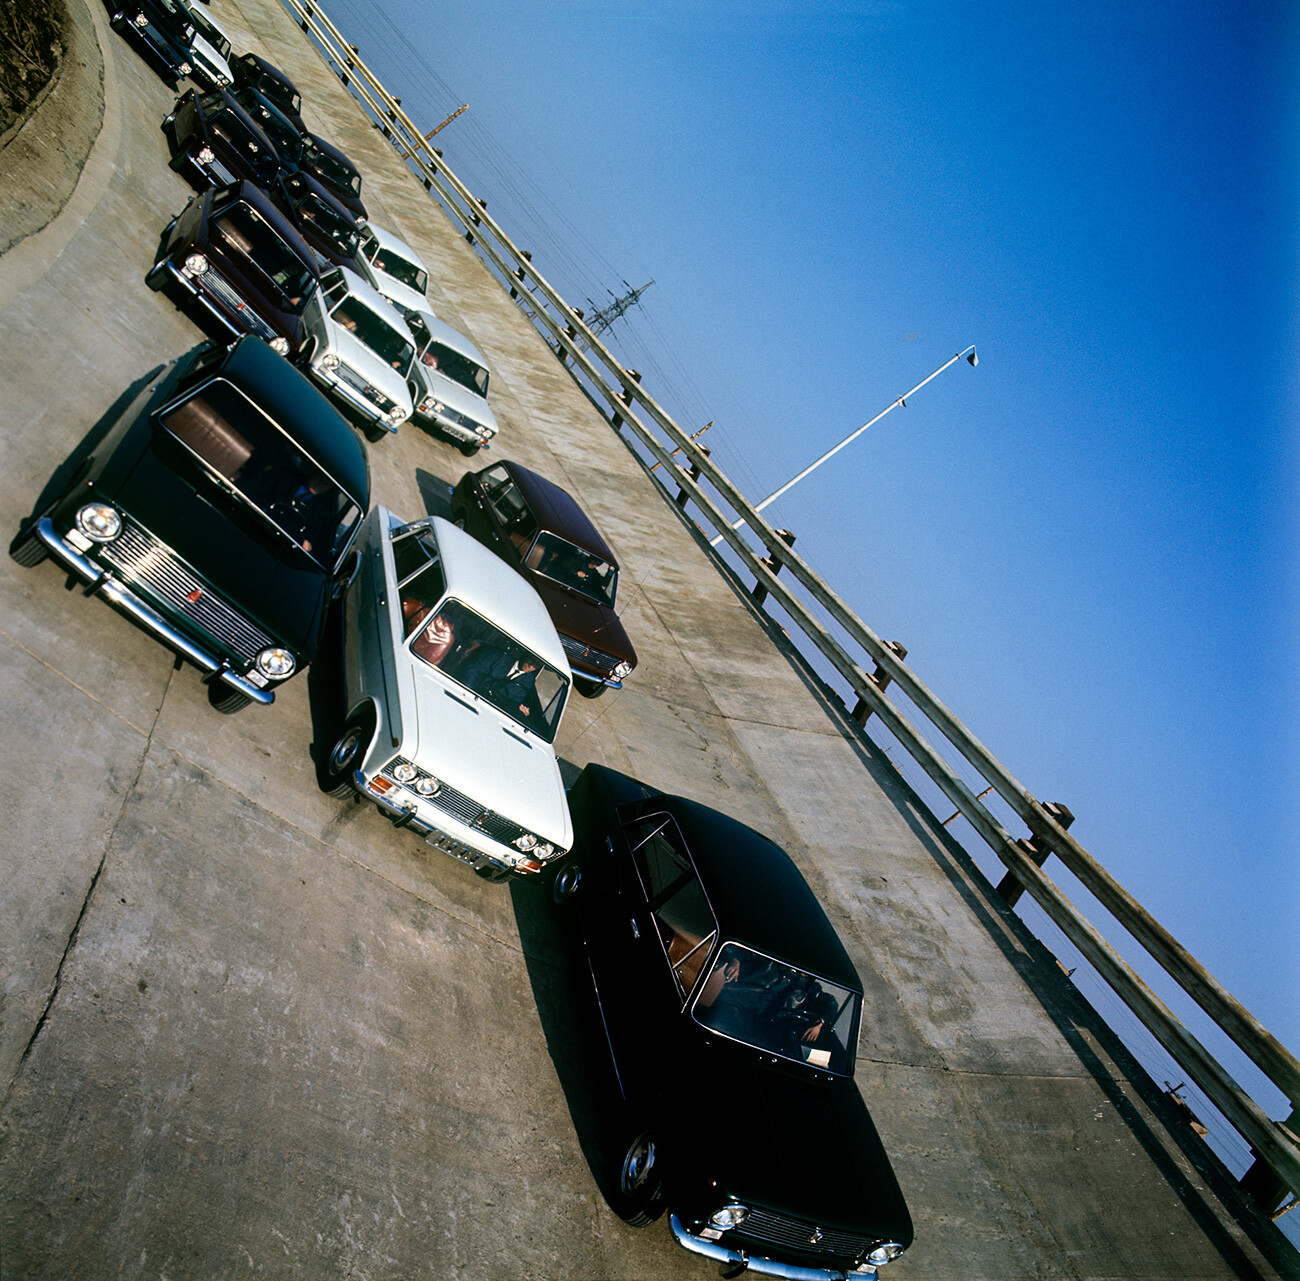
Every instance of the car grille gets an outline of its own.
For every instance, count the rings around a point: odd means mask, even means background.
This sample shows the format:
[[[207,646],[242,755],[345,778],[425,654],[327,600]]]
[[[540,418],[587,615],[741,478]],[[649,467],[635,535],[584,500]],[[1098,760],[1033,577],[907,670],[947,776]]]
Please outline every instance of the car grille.
[[[520,826],[491,811],[443,782],[436,796],[423,796],[415,791],[416,796],[503,844],[510,844],[526,830]],[[399,763],[400,757],[383,770],[384,775],[390,778],[400,787],[409,787],[393,777],[392,768]]]
[[[574,638],[561,634],[560,639],[562,647],[569,659],[582,661],[606,673],[611,673],[619,663],[618,659],[586,645]]]
[[[179,560],[170,548],[133,524],[126,522],[119,537],[102,548],[101,557],[120,571],[123,579],[141,587],[166,606],[187,618],[250,665],[259,651],[273,644],[273,640],[236,611],[220,596],[211,592]]]
[[[237,315],[240,321],[250,332],[266,341],[272,340],[276,335],[275,331],[260,314],[255,311],[228,282],[210,268],[196,279],[200,286],[222,305]]]
[[[336,370],[339,379],[358,391],[379,409],[381,413],[388,414],[395,403],[366,381],[363,376],[346,364],[340,363]]]
[[[743,1222],[739,1233],[749,1239],[798,1250],[811,1250],[840,1257],[857,1258],[873,1244],[873,1239],[859,1234],[821,1227],[802,1221],[761,1209],[752,1209]]]

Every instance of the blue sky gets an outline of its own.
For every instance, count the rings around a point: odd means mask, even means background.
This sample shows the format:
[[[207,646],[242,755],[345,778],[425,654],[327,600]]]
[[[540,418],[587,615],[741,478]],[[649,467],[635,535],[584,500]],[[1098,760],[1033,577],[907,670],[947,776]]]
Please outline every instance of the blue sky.
[[[688,431],[711,419],[713,456],[756,501],[968,344],[979,345],[979,368],[956,365],[767,512],[878,634],[904,642],[918,674],[1034,793],[1075,811],[1074,834],[1293,1050],[1300,1050],[1300,853],[1297,849],[1296,342],[1296,24],[1281,3],[938,3],[476,3],[334,0],[328,9],[426,129],[467,100],[471,109],[438,137],[448,161],[574,305],[655,280],[615,333],[626,360]]]

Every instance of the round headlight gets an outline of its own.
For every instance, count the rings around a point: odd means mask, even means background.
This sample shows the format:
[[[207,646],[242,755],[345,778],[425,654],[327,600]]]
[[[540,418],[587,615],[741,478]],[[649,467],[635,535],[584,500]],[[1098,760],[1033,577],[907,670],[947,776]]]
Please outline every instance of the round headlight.
[[[426,414],[433,412],[434,402],[432,397],[426,396],[420,403],[419,408],[421,413]]]
[[[398,781],[408,784],[413,782],[418,776],[418,771],[413,765],[407,762],[399,762],[392,770],[393,775]]]
[[[192,70],[192,66],[187,61],[183,61],[178,64],[177,71],[182,76],[187,76],[191,74]]]
[[[215,154],[210,146],[203,144],[200,148],[197,154],[197,159],[200,164],[209,165],[215,161]]]
[[[879,1265],[887,1263],[898,1258],[904,1251],[905,1247],[897,1243],[884,1243],[871,1251],[867,1257],[868,1262]]]
[[[296,660],[291,652],[281,647],[270,647],[258,653],[255,660],[258,670],[269,679],[282,679],[292,674],[296,666]]]
[[[749,1208],[741,1204],[732,1203],[722,1207],[712,1215],[710,1221],[716,1227],[723,1230],[734,1228],[740,1224],[749,1214]]]
[[[288,356],[290,349],[290,345],[288,339],[281,335],[271,340],[269,344],[274,351],[283,356]]]
[[[110,505],[99,503],[92,503],[84,506],[76,513],[75,519],[78,530],[86,537],[96,542],[106,543],[116,538],[121,531],[122,524],[120,515]]]
[[[537,846],[537,839],[533,834],[526,832],[522,832],[513,842],[514,847],[523,852],[531,851]]]
[[[394,425],[401,424],[407,417],[407,411],[401,406],[396,406],[386,416],[388,421]]]
[[[474,430],[476,434],[482,442],[487,443],[492,437],[493,433],[489,428],[483,425],[477,425]]]
[[[133,20],[134,24],[140,28],[144,28],[148,26],[148,17],[141,11]]]
[[[544,863],[555,855],[556,851],[555,847],[547,842],[539,842],[534,851],[536,858]]]
[[[612,675],[616,680],[624,680],[633,668],[629,662],[624,661],[617,664],[613,670]]]
[[[192,275],[204,275],[209,269],[210,263],[204,254],[195,252],[187,256],[184,266],[186,271]]]
[[[321,362],[322,366],[328,369],[334,369],[338,367],[339,363],[339,357],[334,353],[327,350],[322,357]]]
[[[415,784],[415,790],[420,794],[427,797],[432,797],[437,795],[441,789],[441,784],[437,779],[426,776],[418,779]]]

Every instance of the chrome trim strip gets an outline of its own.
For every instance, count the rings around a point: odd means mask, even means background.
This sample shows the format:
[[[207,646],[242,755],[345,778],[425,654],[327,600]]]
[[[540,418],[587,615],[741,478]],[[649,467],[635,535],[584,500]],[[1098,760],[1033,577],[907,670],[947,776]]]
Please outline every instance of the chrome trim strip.
[[[268,705],[274,701],[274,692],[260,688],[228,669],[224,661],[213,657],[176,629],[107,572],[102,570],[65,543],[54,531],[51,520],[44,516],[37,524],[34,531],[54,557],[83,581],[92,585],[89,594],[101,596],[128,616],[132,621],[208,674],[217,674],[223,682],[260,705]]]

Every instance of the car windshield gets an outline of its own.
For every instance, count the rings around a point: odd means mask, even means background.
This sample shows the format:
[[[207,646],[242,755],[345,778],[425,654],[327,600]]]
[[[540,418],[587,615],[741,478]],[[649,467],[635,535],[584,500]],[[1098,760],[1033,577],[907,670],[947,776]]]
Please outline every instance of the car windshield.
[[[617,569],[600,557],[579,547],[554,533],[543,531],[538,535],[524,562],[536,572],[601,604],[613,608],[617,585]]]
[[[199,32],[223,60],[229,60],[232,51],[229,40],[208,21],[200,11],[192,11],[191,16]]]
[[[331,315],[335,322],[352,333],[385,362],[406,376],[414,358],[414,348],[408,336],[401,333],[389,322],[354,295],[348,294],[334,307]]]
[[[485,399],[488,387],[488,371],[474,361],[435,339],[421,353],[421,364],[437,371]]]
[[[275,110],[262,101],[256,91],[251,88],[243,88],[233,95],[236,100],[268,137],[282,158],[296,163],[300,157],[303,146],[301,137],[289,122]]]
[[[316,193],[308,193],[297,207],[300,216],[327,237],[343,257],[354,258],[357,251],[359,234],[353,222],[326,204]]]
[[[375,248],[370,258],[375,268],[420,293],[427,293],[427,274],[421,268],[392,249]],[[375,246],[376,242],[372,241],[368,247]]]
[[[717,951],[693,1006],[694,1019],[716,1033],[782,1057],[846,1075],[852,1072],[860,995],[736,943],[726,943]]]
[[[561,673],[458,600],[449,597],[433,612],[431,603],[420,600],[403,586],[402,606],[408,632],[414,633],[410,645],[413,653],[548,742],[553,742],[562,714],[569,682]]]
[[[279,107],[295,115],[300,114],[301,100],[299,95],[269,73],[263,73],[255,84],[260,92]]]
[[[318,174],[335,187],[359,196],[361,185],[361,178],[357,172],[328,154],[318,147],[308,144],[304,152],[304,158]]]
[[[316,285],[316,276],[309,266],[252,207],[240,200],[215,211],[211,230],[213,237],[241,255],[266,276],[292,311],[300,314]]]
[[[192,396],[168,409],[161,418],[162,426],[219,477],[232,492],[326,569],[334,569],[362,513],[348,495],[239,389],[220,377],[201,386]]]

